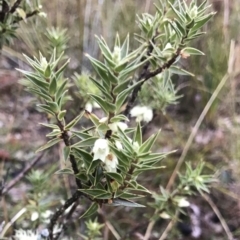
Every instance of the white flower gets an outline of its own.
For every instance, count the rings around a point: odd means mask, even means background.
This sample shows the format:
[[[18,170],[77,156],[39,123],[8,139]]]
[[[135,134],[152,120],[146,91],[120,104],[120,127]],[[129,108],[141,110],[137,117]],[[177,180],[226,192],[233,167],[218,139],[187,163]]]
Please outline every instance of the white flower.
[[[190,203],[184,198],[182,198],[178,200],[178,206],[181,207],[186,207],[190,206]]]
[[[170,215],[165,212],[162,212],[159,216],[164,219],[170,219]]]
[[[34,211],[31,215],[31,221],[36,221],[39,217],[39,213],[35,211],[35,213]]]
[[[37,14],[41,17],[46,18],[47,16],[48,15],[44,12],[40,12]]]
[[[146,106],[135,106],[130,112],[130,113],[132,117],[136,117],[136,122],[140,122],[142,121],[149,122],[151,121],[153,117],[153,113],[152,109]]]
[[[100,119],[99,122],[100,123],[106,123],[108,119],[108,117],[104,117]]]
[[[125,131],[128,127],[126,123],[122,122],[114,122],[116,123],[112,123],[108,124],[109,128],[114,132],[118,132],[117,131],[119,127],[122,131]]]
[[[104,162],[105,162],[105,159],[109,153],[109,151],[108,140],[104,139],[99,139],[97,140],[96,140],[94,145],[93,150],[94,155],[93,160],[97,160],[99,159]]]
[[[48,66],[48,63],[45,57],[42,57],[41,60],[40,64],[44,71],[45,71]]]
[[[117,170],[118,160],[116,156],[112,153],[109,153],[106,158],[104,162],[105,164],[105,166],[104,166],[107,172],[116,172]]]
[[[115,146],[116,146],[118,150],[122,150],[123,148],[122,144],[121,143],[121,142],[116,140],[115,142]]]
[[[37,234],[34,232],[30,230],[25,231],[25,230],[20,229],[15,231],[14,239],[17,240],[38,240],[38,234]]]
[[[93,105],[89,102],[87,102],[85,106],[85,109],[89,112],[91,113],[93,108]]]
[[[53,212],[49,210],[46,211],[41,214],[42,217],[47,219],[48,218],[53,214]]]
[[[117,46],[114,47],[113,56],[113,60],[116,65],[119,64],[119,63],[121,59],[121,48],[120,48]]]

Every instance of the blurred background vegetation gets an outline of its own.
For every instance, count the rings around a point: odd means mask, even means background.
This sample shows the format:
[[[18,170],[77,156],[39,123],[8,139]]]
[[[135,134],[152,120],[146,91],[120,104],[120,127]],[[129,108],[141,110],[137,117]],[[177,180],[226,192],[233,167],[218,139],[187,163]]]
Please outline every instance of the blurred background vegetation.
[[[240,7],[239,0],[210,0],[213,10],[218,12],[203,30],[208,33],[194,42],[192,46],[198,48],[206,54],[202,57],[193,56],[181,62],[186,69],[193,73],[194,77],[184,76],[174,76],[174,83],[179,95],[184,96],[178,99],[179,104],[168,106],[165,113],[159,112],[158,107],[154,109],[154,118],[150,125],[145,126],[145,135],[149,136],[160,127],[162,131],[154,149],[161,151],[179,150],[164,161],[167,167],[164,171],[151,173],[141,178],[152,191],[158,191],[159,185],[166,185],[183,150],[197,120],[221,81],[229,74],[228,80],[209,109],[187,152],[186,160],[196,163],[203,159],[207,164],[207,172],[216,175],[217,181],[211,190],[211,196],[236,238],[240,239],[240,131],[240,93],[239,89],[240,77],[240,46],[238,42],[240,38]],[[112,45],[117,31],[123,40],[130,32],[132,48],[136,42],[133,34],[138,31],[135,22],[137,14],[154,11],[153,0],[78,0],[74,1],[54,0],[50,1],[42,0],[43,11],[47,13],[47,18],[33,18],[21,23],[17,33],[18,40],[14,40],[14,44],[4,47],[0,59],[0,176],[4,176],[5,170],[9,168],[9,177],[15,176],[27,163],[34,156],[34,152],[45,140],[46,129],[38,124],[42,120],[43,116],[35,110],[34,98],[23,90],[22,86],[17,83],[21,75],[15,71],[16,67],[27,67],[22,53],[37,56],[40,50],[46,57],[50,55],[50,43],[56,46],[61,42],[61,50],[65,50],[65,54],[71,58],[67,74],[70,79],[71,95],[72,99],[69,104],[74,115],[84,108],[89,99],[85,98],[87,89],[93,87],[88,81],[88,76],[92,70],[89,62],[85,56],[86,53],[98,58],[100,52],[94,35],[101,35]],[[50,199],[43,203],[39,203],[33,189],[28,185],[30,176],[26,179],[21,188],[12,189],[6,198],[2,199],[1,208],[6,210],[0,213],[0,221],[10,219],[21,206],[28,206],[30,212],[36,210],[40,205],[47,209],[54,209],[64,197],[69,196],[71,189],[71,181],[66,177],[60,178],[53,174],[54,185],[48,185],[52,189],[59,192],[60,199],[49,206]],[[98,220],[109,224],[126,239],[140,239],[146,228],[147,219],[143,215],[151,215],[151,208],[138,211],[125,208],[116,208],[111,210],[103,208]],[[62,159],[58,160],[61,149],[53,149],[37,167],[43,170],[47,168],[49,175],[64,164]],[[210,225],[205,224],[203,236],[199,239],[227,239],[223,229],[217,233]],[[204,200],[197,196],[190,201],[199,206],[203,214],[213,211]],[[152,104],[151,94],[153,90],[150,85],[143,88],[142,102]],[[157,240],[166,226],[166,221],[160,220],[153,231]],[[187,239],[177,228],[173,228],[167,239]],[[108,226],[103,229],[104,239],[115,239],[113,233]],[[84,229],[84,220],[72,222],[72,227],[80,231]],[[25,221],[23,226],[19,223],[21,227],[26,227],[30,224]],[[14,203],[13,208],[5,207]],[[79,239],[74,234],[72,239]],[[75,83],[77,87],[71,87]],[[64,183],[65,189],[61,188]]]

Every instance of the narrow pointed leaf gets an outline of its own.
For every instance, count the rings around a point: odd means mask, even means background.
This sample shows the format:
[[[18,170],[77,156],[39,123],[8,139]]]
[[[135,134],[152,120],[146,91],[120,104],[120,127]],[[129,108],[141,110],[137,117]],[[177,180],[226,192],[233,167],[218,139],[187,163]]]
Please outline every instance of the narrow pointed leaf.
[[[65,126],[65,130],[68,130],[75,126],[80,120],[83,116],[84,115],[84,111],[82,112],[77,116],[70,122]]]
[[[74,173],[72,169],[68,168],[65,168],[61,169],[54,173],[57,174],[68,174],[73,175]]]
[[[79,217],[79,219],[84,218],[88,218],[97,212],[98,208],[98,204],[95,202],[93,203],[92,203],[90,207],[84,212],[84,214]]]
[[[70,154],[71,148],[67,146],[66,145],[63,149],[63,150],[64,161],[66,162]]]
[[[37,149],[36,153],[44,150],[49,148],[58,143],[61,141],[62,141],[62,139],[56,138],[57,139],[53,139],[49,141],[41,147],[38,149]]]
[[[159,130],[158,132],[150,137],[140,146],[139,151],[141,153],[147,152],[150,151],[158,136],[160,132]]]

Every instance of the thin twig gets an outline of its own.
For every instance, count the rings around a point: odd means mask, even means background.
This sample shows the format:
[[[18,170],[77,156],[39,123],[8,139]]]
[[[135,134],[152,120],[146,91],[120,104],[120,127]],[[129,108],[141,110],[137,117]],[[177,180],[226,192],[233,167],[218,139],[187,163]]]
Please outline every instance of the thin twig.
[[[172,228],[176,220],[173,218],[169,223],[164,231],[160,237],[159,240],[164,240],[167,236],[169,232]]]
[[[155,224],[155,220],[153,220],[149,222],[145,235],[143,240],[148,240],[150,238],[152,230]]]
[[[58,233],[54,239],[55,240],[59,239],[59,238],[64,231],[66,231],[67,227],[67,223],[69,219],[70,219],[72,215],[75,211],[78,205],[78,199],[73,205],[71,208],[64,221],[64,223],[62,227],[62,230]]]
[[[19,23],[21,21],[29,18],[35,15],[39,14],[39,9],[38,11],[37,9],[33,11],[26,14],[26,16],[23,20],[23,18],[20,18],[20,17],[13,21],[13,24]]]
[[[53,236],[53,231],[54,227],[57,222],[59,217],[62,215],[63,215],[67,208],[68,208],[82,196],[81,192],[80,192],[77,190],[72,196],[72,197],[67,200],[62,207],[55,212],[52,217],[50,221],[50,223],[48,227],[49,233],[49,238],[50,240],[54,239]]]
[[[42,154],[41,154],[33,160],[23,169],[21,173],[17,175],[17,177],[12,180],[8,183],[6,187],[4,187],[1,194],[0,193],[0,197],[4,195],[13,187],[26,175],[26,173],[30,171],[35,164],[41,160],[44,154],[43,152]]]
[[[221,214],[218,208],[217,207],[208,195],[204,194],[202,194],[203,197],[208,203],[211,207],[218,218],[219,219],[222,226],[224,230],[225,231],[228,238],[228,240],[233,240],[233,236],[225,220]]]
[[[25,208],[23,208],[10,220],[11,221],[7,223],[3,229],[0,235],[1,238],[4,237],[4,236],[8,230],[14,223],[16,221],[27,211],[27,208],[23,207]]]
[[[62,132],[62,136],[61,136],[66,146],[69,147],[71,145],[68,133],[64,128],[64,127],[60,121],[58,121],[58,125]],[[72,167],[73,170],[75,175],[77,175],[79,172],[78,165],[77,167],[77,162],[74,155],[72,154],[70,154],[69,157]],[[80,180],[77,178],[75,178],[76,183],[79,189],[83,188],[82,187],[82,184]]]
[[[22,0],[16,0],[16,1],[11,8],[10,7],[9,13],[14,13],[19,6],[21,4]]]

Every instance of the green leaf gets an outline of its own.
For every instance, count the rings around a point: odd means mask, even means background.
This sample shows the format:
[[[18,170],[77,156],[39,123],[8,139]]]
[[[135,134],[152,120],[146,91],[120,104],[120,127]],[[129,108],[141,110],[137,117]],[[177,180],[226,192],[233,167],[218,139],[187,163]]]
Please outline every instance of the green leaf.
[[[106,175],[112,179],[116,181],[120,184],[124,183],[123,182],[123,177],[118,173],[111,172],[108,172],[104,174]]]
[[[110,87],[110,83],[109,78],[107,73],[107,69],[105,65],[101,62],[93,58],[89,55],[87,54],[86,56],[88,57],[92,64],[94,68],[102,80],[105,85],[105,87],[109,92]]]
[[[186,34],[186,30],[180,22],[176,19],[174,20],[176,24],[179,31],[181,32],[182,36],[185,36]]]
[[[39,90],[34,88],[28,87],[27,90],[32,93],[36,94],[41,97],[45,100],[47,101],[51,101],[53,99],[47,94],[45,94],[41,92],[41,89],[39,89]]]
[[[55,113],[58,113],[59,109],[59,107],[57,103],[55,102],[53,102],[47,101],[47,104],[51,110],[52,111]]]
[[[126,58],[129,50],[129,34],[128,34],[124,41],[122,46],[121,49],[121,59],[125,58],[125,56]]]
[[[139,157],[139,161],[146,165],[153,162],[154,163],[155,163],[165,158],[167,154],[173,153],[171,152],[169,153],[152,153],[142,157]]]
[[[95,198],[100,195],[104,194],[108,193],[106,194],[110,194],[106,191],[101,189],[79,189],[79,191],[86,194],[91,196]]]
[[[47,81],[42,81],[41,77],[36,74],[28,72],[29,71],[25,71],[20,69],[15,69],[17,70],[24,74],[28,80],[29,80],[35,85],[45,90],[48,90],[49,83],[45,82]]]
[[[61,97],[65,89],[65,87],[67,83],[67,79],[65,79],[61,84],[61,85],[57,90],[55,94],[55,98],[57,102]]]
[[[140,62],[141,63],[136,63],[140,60],[137,59],[128,65],[124,71],[121,71],[120,77],[121,79],[125,78],[130,74],[140,67],[147,62],[151,60],[149,59],[152,59],[151,55],[150,57],[146,58],[145,60]]]
[[[98,138],[99,137],[93,137],[86,139],[82,141],[76,143],[71,146],[72,147],[78,148],[81,147],[93,146],[95,142]]]
[[[179,67],[175,66],[171,66],[169,69],[170,72],[174,74],[181,75],[188,75],[193,76],[195,75]]]
[[[86,110],[85,111],[86,114],[85,114],[87,118],[91,118],[90,119],[95,126],[98,127],[100,123],[99,124],[99,119],[95,114],[91,113]]]
[[[135,207],[146,207],[143,205],[141,205],[137,203],[124,199],[118,198],[114,199],[113,199],[111,204],[107,204],[107,205],[118,206]]]
[[[158,136],[160,132],[160,129],[158,132],[150,137],[141,145],[139,149],[139,153],[144,153],[150,151]]]
[[[101,160],[93,160],[95,161],[91,161],[90,165],[87,170],[87,174],[89,174],[93,172],[96,168],[99,164],[100,166]]]
[[[114,88],[113,93],[116,94],[120,93],[121,92],[127,88],[129,84],[131,79],[133,78],[130,77],[124,81],[120,83]]]
[[[115,115],[115,116],[111,118],[110,122],[115,123],[113,122],[125,121],[129,121],[129,120],[125,115],[121,114],[117,115]]]
[[[37,149],[36,153],[44,150],[60,142],[61,140],[62,142],[62,139],[56,138],[54,139],[53,139],[49,141],[41,147],[38,149]]]
[[[87,139],[93,136],[89,134],[81,131],[75,131],[71,130],[71,131],[73,134],[75,136],[83,140]]]
[[[84,214],[79,217],[79,219],[84,218],[88,218],[97,212],[98,208],[98,204],[95,202],[93,203],[92,203],[90,207],[84,212]]]
[[[133,173],[133,176],[137,176],[143,172],[147,171],[152,170],[162,169],[166,167],[164,166],[157,167],[151,166],[153,167],[143,167],[139,169],[135,169]]]
[[[59,126],[55,124],[39,123],[41,125],[45,126],[49,128],[56,129],[60,130]]]
[[[67,146],[66,145],[63,149],[63,154],[65,162],[66,162],[70,154],[71,150],[71,148]]]
[[[61,76],[60,75],[64,70],[67,66],[70,61],[70,59],[68,59],[58,70],[55,74],[57,79]]]
[[[111,103],[108,102],[110,101],[105,100],[102,98],[96,95],[92,94],[90,94],[91,98],[99,104],[104,112],[107,114],[110,112],[114,112],[115,110],[115,105]]]
[[[195,23],[192,29],[190,30],[193,32],[198,30],[210,20],[216,13],[217,12],[213,12],[207,15],[204,15],[203,17],[196,19]]]
[[[121,165],[125,167],[126,170],[127,168],[130,164],[130,160],[131,160],[129,156],[128,156],[121,150],[119,150],[112,145],[110,145],[111,150],[112,150],[117,157],[119,162],[119,165]]]
[[[104,96],[108,98],[108,99],[112,101],[113,100],[112,96],[108,93],[107,89],[102,85],[102,83],[96,80],[90,76],[91,77],[89,77],[92,81],[103,94]]]
[[[185,23],[185,17],[174,7],[170,1],[168,1],[168,3],[175,14],[177,18],[182,22],[180,23]]]
[[[134,139],[133,142],[137,142],[139,145],[140,147],[142,144],[142,135],[141,126],[139,122],[138,122],[136,130],[134,134],[134,138],[132,139]]]
[[[53,131],[47,134],[46,137],[52,137],[61,136],[61,131],[57,129],[53,129]]]
[[[61,169],[54,173],[58,175],[61,174],[68,174],[73,175],[74,173],[72,169],[68,168],[65,168]]]
[[[99,46],[101,50],[102,54],[111,60],[112,60],[112,54],[105,41],[102,36],[101,39],[97,36],[95,34],[95,36],[97,39]]]
[[[51,68],[49,64],[48,63],[46,70],[45,68],[44,76],[47,78],[49,78],[51,74]]]
[[[189,47],[187,47],[183,49],[182,50],[181,52],[191,55],[205,55],[203,52],[195,48]]]
[[[66,130],[69,130],[77,124],[83,116],[84,115],[84,111],[82,112],[77,116],[63,128]]]
[[[118,127],[118,131],[119,137],[123,146],[128,152],[130,154],[134,153],[133,152],[133,148],[132,144],[126,134],[119,128]]]
[[[57,118],[58,116],[58,118],[61,122],[64,118],[66,114],[66,110],[63,110],[59,112]]]
[[[57,87],[57,81],[55,77],[52,77],[50,81],[49,88],[49,93],[50,95],[54,95],[56,93]]]
[[[82,181],[86,182],[90,181],[89,180],[88,176],[87,176],[85,171],[81,171],[80,173],[76,174],[75,173],[75,177]]]
[[[100,194],[95,197],[97,199],[110,199],[112,196],[112,194],[108,192],[102,194]]]
[[[44,72],[42,68],[38,63],[38,61],[35,61],[28,57],[27,55],[23,54],[23,55],[29,64],[38,72],[42,74],[44,74]]]
[[[144,79],[134,84],[130,87],[123,91],[117,96],[116,101],[116,113],[120,113],[119,112],[125,100],[130,92],[136,87],[141,84],[143,84],[141,83],[145,80]]]
[[[45,112],[50,114],[54,116],[55,114],[49,106],[44,104],[40,104],[36,106],[41,109]]]
[[[78,158],[79,157],[82,161],[83,159],[84,164],[85,164],[87,169],[89,168],[93,160],[92,161],[93,157],[93,156],[89,153],[80,148],[74,148],[72,147],[74,154],[76,154]]]

